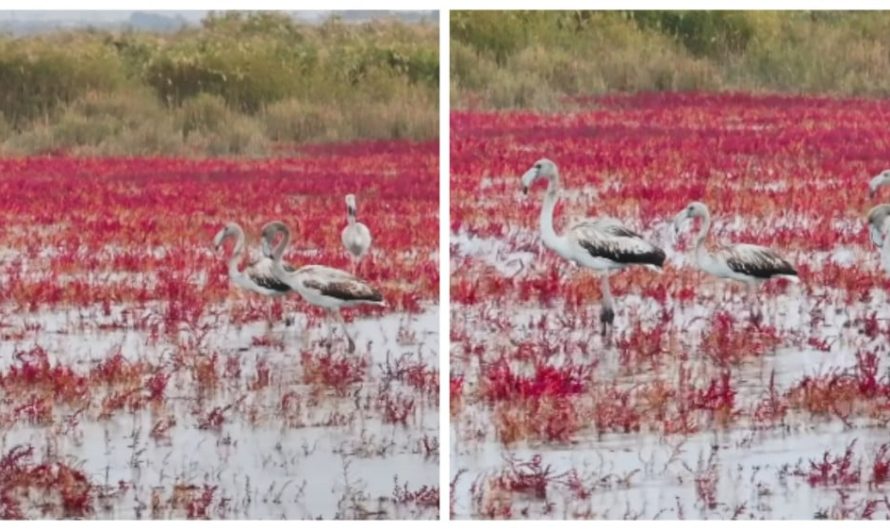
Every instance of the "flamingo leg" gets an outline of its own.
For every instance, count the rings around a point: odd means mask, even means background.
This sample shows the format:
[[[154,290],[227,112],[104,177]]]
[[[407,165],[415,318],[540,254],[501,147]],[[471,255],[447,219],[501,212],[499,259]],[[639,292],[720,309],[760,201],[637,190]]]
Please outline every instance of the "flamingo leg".
[[[602,298],[600,319],[602,326],[602,336],[605,337],[609,329],[613,328],[614,316],[613,301],[610,289],[608,274],[604,274],[600,279],[600,283]]]
[[[757,299],[755,293],[755,285],[752,281],[747,284],[747,301],[751,310],[751,322],[757,327],[759,327],[762,321],[762,313],[759,301]]]
[[[290,327],[294,324],[294,319],[293,315],[288,313],[287,302],[287,297],[285,296],[282,300],[282,316],[286,327]]]
[[[354,351],[355,347],[354,341],[348,331],[346,323],[341,313],[337,309],[334,312],[335,317],[341,325],[342,328],[347,340],[348,344],[348,352],[351,353]]]
[[[327,346],[329,351],[333,344],[333,339],[334,331],[333,326],[330,321],[333,317],[335,320],[335,310],[331,309],[328,309],[328,334]]]
[[[273,303],[269,303],[267,306],[267,313],[266,332],[269,333],[273,326]]]

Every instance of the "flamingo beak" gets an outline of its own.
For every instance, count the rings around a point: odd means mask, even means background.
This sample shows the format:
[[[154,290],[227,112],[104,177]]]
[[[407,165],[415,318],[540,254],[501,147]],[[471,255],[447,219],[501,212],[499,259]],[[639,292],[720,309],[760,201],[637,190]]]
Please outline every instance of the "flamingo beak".
[[[222,245],[226,233],[225,228],[217,233],[213,240],[214,250],[218,251]]]
[[[869,198],[873,199],[876,196],[878,188],[887,183],[888,181],[887,177],[883,176],[883,172],[873,177],[872,177],[868,184],[869,188]]]
[[[536,179],[538,175],[538,170],[535,168],[531,168],[521,177],[522,187],[523,194],[527,194],[530,187]]]

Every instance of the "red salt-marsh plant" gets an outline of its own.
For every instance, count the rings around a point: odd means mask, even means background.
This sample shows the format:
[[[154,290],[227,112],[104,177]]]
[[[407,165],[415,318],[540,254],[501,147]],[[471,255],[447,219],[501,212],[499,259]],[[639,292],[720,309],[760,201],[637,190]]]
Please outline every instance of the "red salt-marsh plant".
[[[438,382],[434,307],[438,299],[438,144],[400,141],[308,146],[274,159],[77,158],[64,155],[0,159],[0,227],[0,388],[0,458],[0,518],[237,518],[436,517],[439,491],[428,487],[398,489],[384,506],[371,494],[389,489],[394,476],[411,485],[436,483]],[[353,265],[339,237],[346,222],[345,194],[357,194],[359,218],[373,233],[373,247],[357,268],[357,274],[382,291],[387,307],[344,309],[348,329],[360,338],[356,354],[347,352],[326,314],[292,296],[272,300],[242,292],[228,280],[226,261],[232,246],[214,252],[212,237],[228,221],[240,222],[248,236],[243,266],[260,251],[257,237],[263,223],[280,218],[296,236],[283,258],[294,266],[317,263],[351,271]],[[349,455],[339,444],[361,428],[385,450],[345,463]],[[311,486],[328,493],[307,503],[305,476],[315,475]],[[393,378],[383,367],[384,359],[405,359]],[[349,467],[343,476],[330,470]]]
[[[250,161],[143,158],[97,158],[39,157],[0,160],[0,193],[8,199],[0,216],[4,226],[3,247],[22,250],[5,264],[2,294],[7,303],[30,309],[61,304],[90,305],[110,300],[115,303],[142,302],[162,297],[184,317],[204,304],[220,300],[229,291],[222,257],[208,251],[213,234],[227,221],[234,219],[254,234],[264,222],[278,217],[296,229],[297,241],[285,257],[294,263],[318,262],[349,269],[349,259],[339,246],[339,233],[345,224],[342,196],[361,189],[361,219],[373,232],[375,251],[362,266],[363,278],[380,285],[395,310],[405,301],[427,300],[436,296],[438,285],[437,263],[431,255],[437,250],[437,165],[434,144],[391,143],[334,148],[308,147],[300,158]],[[206,281],[201,289],[194,284],[206,274]],[[28,274],[20,272],[27,262]]]
[[[96,487],[82,470],[70,466],[62,462],[49,459],[39,462],[35,462],[34,448],[30,446],[15,446],[0,458],[0,519],[19,519],[26,516],[24,505],[31,496],[37,494],[40,499],[40,516],[47,517],[81,518],[91,515],[94,509],[93,498]]]
[[[558,474],[584,460],[613,462],[620,468],[645,467],[650,484],[673,491],[660,503],[643,502],[651,497],[643,486],[608,498],[592,494],[589,505],[562,515],[574,517],[802,518],[821,513],[858,518],[882,518],[886,511],[878,498],[856,489],[844,503],[828,493],[781,506],[773,500],[807,483],[807,474],[782,474],[778,459],[792,466],[802,458],[797,448],[825,447],[821,432],[842,432],[829,454],[842,453],[853,436],[874,459],[874,476],[881,477],[890,405],[887,394],[890,280],[869,237],[864,216],[873,205],[890,201],[890,188],[869,199],[867,181],[889,166],[890,101],[734,93],[644,93],[583,98],[568,113],[460,111],[451,114],[452,421],[459,449],[454,466],[469,476],[457,486],[457,517],[552,517],[560,511],[547,499],[530,500],[501,489],[484,488],[498,455],[530,443]],[[617,322],[611,336],[599,335],[600,288],[595,273],[566,262],[541,244],[539,221],[542,189],[521,193],[520,177],[533,162],[546,156],[558,165],[564,190],[553,214],[557,234],[584,217],[613,216],[667,252],[661,273],[633,267],[610,275]],[[760,285],[750,297],[744,285],[713,278],[696,267],[693,235],[701,228],[697,222],[675,234],[671,220],[693,200],[708,204],[713,220],[707,246],[746,242],[775,249],[797,268],[799,284],[777,279]],[[696,471],[695,455],[710,455],[715,446],[719,454]],[[754,456],[748,459],[727,451],[731,446]],[[805,461],[822,462],[820,453],[808,453]]]

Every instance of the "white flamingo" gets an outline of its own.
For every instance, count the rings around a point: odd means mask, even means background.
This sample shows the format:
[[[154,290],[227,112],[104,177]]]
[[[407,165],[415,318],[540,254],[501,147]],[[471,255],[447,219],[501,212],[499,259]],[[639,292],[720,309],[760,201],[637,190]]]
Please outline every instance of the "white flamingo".
[[[348,253],[352,256],[354,268],[356,263],[360,261],[370,248],[372,241],[371,233],[366,225],[356,220],[357,212],[355,196],[352,194],[345,195],[345,200],[347,207],[347,225],[343,230],[341,234],[341,240]]]
[[[277,297],[285,295],[291,292],[291,287],[281,281],[273,274],[273,252],[280,250],[283,254],[283,249],[272,250],[270,246],[270,240],[263,238],[262,244],[263,254],[259,259],[253,261],[242,271],[238,269],[245,249],[245,233],[239,224],[230,222],[214,236],[214,246],[217,252],[228,238],[235,238],[235,244],[228,262],[228,275],[231,282],[241,289],[268,297]],[[271,326],[271,307],[270,305],[267,323]],[[286,325],[291,325],[291,318],[286,318]],[[288,265],[281,265],[286,269],[294,270]]]
[[[870,209],[867,216],[870,238],[876,248],[882,248],[884,237],[882,232],[884,221],[890,214],[890,204],[880,204]],[[886,169],[871,179],[869,183],[869,197],[874,198],[879,188],[890,183],[890,169]]]
[[[573,225],[562,235],[556,234],[553,224],[554,209],[559,199],[560,187],[559,172],[555,163],[547,159],[540,159],[521,178],[524,194],[539,179],[547,180],[548,185],[540,216],[540,231],[544,245],[572,263],[600,272],[600,285],[602,293],[602,311],[600,317],[603,335],[614,322],[614,302],[610,291],[609,276],[610,272],[634,265],[642,265],[661,269],[666,255],[661,249],[646,241],[640,235],[626,227],[618,220],[610,218],[600,218],[582,221]]]
[[[217,252],[228,238],[235,238],[235,243],[232,253],[228,261],[228,275],[233,284],[244,290],[266,296],[275,297],[286,294],[292,290],[288,285],[280,281],[273,273],[272,251],[267,240],[263,240],[263,256],[252,262],[242,271],[238,269],[245,249],[245,233],[239,224],[230,222],[214,236],[214,246]]]
[[[349,352],[354,351],[354,343],[340,312],[340,308],[362,305],[386,306],[381,293],[375,288],[366,282],[345,271],[319,265],[308,265],[295,269],[288,270],[281,263],[282,253],[291,240],[291,231],[282,221],[274,221],[265,225],[262,232],[265,239],[272,241],[279,233],[284,236],[272,255],[272,270],[278,281],[286,285],[295,292],[299,293],[304,300],[312,305],[326,309],[330,315],[340,323],[347,338]]]
[[[890,216],[888,216],[883,219],[882,231],[884,240],[881,250],[881,261],[884,268],[888,275],[890,275]]]
[[[704,243],[711,226],[711,218],[707,206],[700,202],[692,202],[674,217],[674,228],[678,233],[684,220],[695,218],[702,218],[702,224],[695,239],[695,255],[696,263],[701,270],[719,278],[736,280],[746,284],[749,298],[753,296],[753,290],[762,282],[775,277],[783,277],[793,281],[798,281],[797,273],[793,266],[772,249],[752,244],[736,244],[724,247],[712,254],[706,250]],[[756,316],[760,317],[759,309]]]

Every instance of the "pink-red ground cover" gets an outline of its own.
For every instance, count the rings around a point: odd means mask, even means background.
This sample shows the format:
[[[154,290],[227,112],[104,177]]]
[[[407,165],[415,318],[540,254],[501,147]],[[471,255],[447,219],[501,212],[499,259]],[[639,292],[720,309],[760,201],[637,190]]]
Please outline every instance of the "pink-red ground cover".
[[[521,112],[457,112],[452,115],[451,207],[452,385],[460,394],[451,398],[454,515],[461,517],[758,518],[795,517],[887,518],[886,490],[864,471],[855,475],[843,471],[843,491],[812,477],[810,466],[835,466],[834,456],[858,440],[846,459],[881,476],[890,421],[890,312],[887,305],[890,283],[867,236],[864,213],[883,198],[867,198],[867,180],[890,165],[890,102],[803,96],[692,93],[623,95],[584,99],[581,110],[560,114]],[[543,190],[537,187],[523,197],[518,177],[542,156],[558,163],[565,191],[556,211],[557,233],[576,219],[601,215],[617,217],[669,253],[663,273],[629,269],[611,277],[617,304],[616,332],[610,340],[599,336],[599,290],[595,274],[569,265],[539,244],[538,220]],[[708,278],[694,267],[689,234],[674,235],[670,219],[693,199],[707,203],[714,219],[710,243],[746,242],[775,247],[797,266],[802,283],[771,282],[758,291],[765,319],[753,319],[741,286]],[[503,484],[516,473],[517,461],[534,461],[549,470],[533,496]],[[559,478],[572,473],[580,479],[574,486]]]
[[[84,159],[60,156],[0,160],[0,430],[0,517],[329,518],[436,517],[438,500],[437,359],[438,160],[436,143],[389,142],[306,147],[292,157],[258,160],[131,158]],[[373,231],[374,247],[360,266],[360,275],[381,288],[388,307],[344,311],[357,341],[356,353],[349,354],[339,340],[326,346],[327,326],[322,313],[293,297],[272,301],[238,291],[226,278],[225,255],[212,250],[212,237],[227,221],[239,221],[248,233],[250,251],[258,250],[259,226],[279,218],[294,229],[294,244],[284,256],[291,264],[318,263],[348,269],[351,263],[340,243],[347,193],[357,193],[360,219]],[[293,326],[285,326],[284,316],[295,317]],[[270,306],[273,324],[267,329]]]

